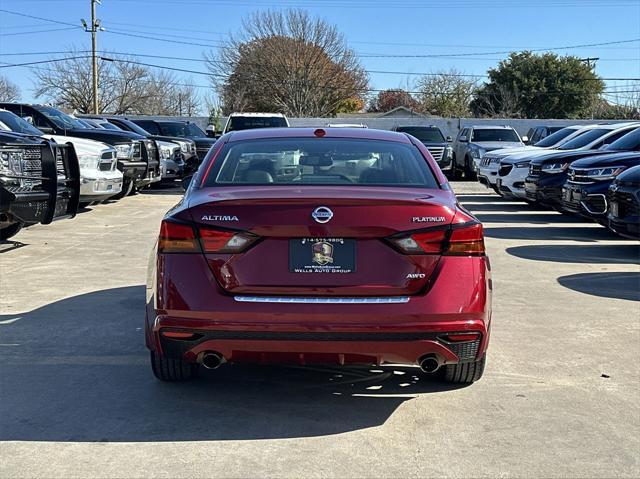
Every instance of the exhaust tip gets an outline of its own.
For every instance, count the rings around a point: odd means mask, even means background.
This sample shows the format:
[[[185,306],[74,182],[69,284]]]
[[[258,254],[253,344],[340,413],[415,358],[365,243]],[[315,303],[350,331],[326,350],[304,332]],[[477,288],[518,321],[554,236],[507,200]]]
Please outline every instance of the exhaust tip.
[[[421,358],[418,362],[420,369],[424,372],[430,374],[435,372],[439,369],[442,364],[440,360],[434,355],[426,355]]]
[[[217,369],[224,361],[223,356],[216,352],[204,352],[201,359],[201,364],[207,369]]]

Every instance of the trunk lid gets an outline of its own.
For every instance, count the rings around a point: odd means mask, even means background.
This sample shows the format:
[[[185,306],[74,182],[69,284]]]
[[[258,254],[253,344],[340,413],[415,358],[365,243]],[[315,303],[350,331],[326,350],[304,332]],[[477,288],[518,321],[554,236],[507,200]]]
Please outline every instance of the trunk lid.
[[[424,289],[439,260],[439,255],[405,255],[396,250],[384,239],[402,232],[451,224],[456,212],[455,199],[450,191],[384,187],[335,187],[247,186],[237,187],[209,188],[193,192],[188,210],[191,221],[203,228],[215,228],[241,230],[257,235],[261,239],[245,252],[236,254],[205,254],[208,264],[222,288],[232,294],[248,294],[330,296],[387,296],[416,294]],[[321,221],[331,218],[325,223],[317,222],[311,214],[319,207],[327,208],[332,214],[318,215]]]

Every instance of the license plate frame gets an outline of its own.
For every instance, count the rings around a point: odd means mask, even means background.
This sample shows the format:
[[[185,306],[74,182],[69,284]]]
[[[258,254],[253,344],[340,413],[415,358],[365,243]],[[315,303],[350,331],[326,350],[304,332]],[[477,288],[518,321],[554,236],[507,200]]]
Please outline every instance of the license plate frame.
[[[356,272],[356,240],[347,238],[297,238],[289,240],[289,272],[296,274],[350,274]]]

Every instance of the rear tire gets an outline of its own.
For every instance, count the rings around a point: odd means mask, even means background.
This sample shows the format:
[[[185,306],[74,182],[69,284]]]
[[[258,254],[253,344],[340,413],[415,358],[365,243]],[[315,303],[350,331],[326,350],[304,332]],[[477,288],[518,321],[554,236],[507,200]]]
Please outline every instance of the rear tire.
[[[462,363],[445,365],[443,368],[443,379],[445,382],[459,384],[470,384],[478,380],[482,377],[484,371],[486,359],[486,355],[481,359],[474,362]]]
[[[15,223],[3,228],[0,229],[0,241],[5,241],[14,236],[20,231],[22,227],[22,223]]]
[[[159,355],[154,351],[150,351],[150,356],[152,369],[155,376],[161,381],[174,382],[186,381],[195,377],[198,375],[198,363],[192,363],[179,359],[166,358]]]
[[[131,191],[133,187],[133,180],[129,179],[124,181],[123,184],[121,192],[117,194],[110,198],[110,199],[117,200],[123,198],[128,195]]]
[[[474,181],[478,178],[477,177],[472,167],[472,161],[469,157],[465,157],[464,172],[465,179],[470,181]]]

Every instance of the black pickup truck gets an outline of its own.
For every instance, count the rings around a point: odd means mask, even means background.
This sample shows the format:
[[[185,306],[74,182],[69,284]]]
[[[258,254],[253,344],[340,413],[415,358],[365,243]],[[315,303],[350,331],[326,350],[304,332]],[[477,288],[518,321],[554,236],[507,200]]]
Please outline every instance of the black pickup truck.
[[[76,119],[55,108],[45,105],[10,103],[0,103],[0,107],[10,111],[17,115],[29,120],[37,128],[47,134],[52,134],[91,139],[111,145],[117,150],[118,168],[123,174],[123,192],[118,196],[124,196],[135,189],[143,187],[160,180],[160,172],[159,149],[154,141],[130,132],[104,129],[88,128]]]
[[[82,119],[86,118],[103,120],[113,125],[122,130],[135,133],[157,141],[173,142],[180,146],[180,154],[181,158],[172,158],[177,162],[183,161],[185,166],[184,170],[184,174],[191,174],[195,172],[200,162],[197,155],[197,150],[196,143],[192,140],[188,138],[172,136],[154,134],[147,131],[131,120],[124,117],[109,115],[82,115]]]
[[[199,128],[195,123],[189,121],[169,120],[135,119],[131,118],[132,121],[145,130],[154,135],[158,135],[182,138],[191,140],[195,142],[197,153],[198,163],[196,167],[203,161],[210,148],[217,140],[207,137],[206,133]]]
[[[51,223],[54,219],[71,218],[75,216],[78,206],[80,190],[80,172],[75,151],[71,145],[63,145],[35,136],[3,131],[0,135],[0,241],[5,241],[19,232],[21,228],[39,223],[46,224]]]

